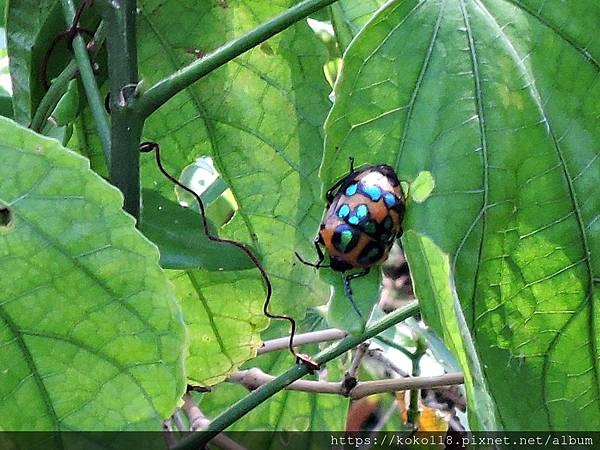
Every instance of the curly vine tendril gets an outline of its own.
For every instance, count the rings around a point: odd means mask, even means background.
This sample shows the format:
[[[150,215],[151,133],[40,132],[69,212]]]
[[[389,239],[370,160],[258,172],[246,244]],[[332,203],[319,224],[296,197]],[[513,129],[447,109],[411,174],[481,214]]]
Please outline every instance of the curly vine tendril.
[[[140,144],[140,151],[146,153],[155,152],[155,157],[157,165],[162,174],[173,183],[193,196],[198,204],[201,214],[201,219],[205,235],[209,240],[237,247],[247,255],[259,271],[264,281],[266,292],[266,296],[263,305],[263,312],[265,316],[271,319],[285,320],[291,323],[291,330],[289,344],[288,343],[289,350],[294,356],[298,362],[302,362],[312,370],[319,369],[319,365],[307,356],[296,352],[293,346],[293,341],[297,328],[295,320],[291,316],[280,314],[274,314],[269,311],[269,307],[272,294],[272,286],[268,274],[258,259],[254,254],[245,244],[232,240],[217,237],[211,234],[210,232],[204,204],[200,196],[191,189],[180,182],[168,172],[162,163],[160,155],[160,147],[157,143],[145,141]]]

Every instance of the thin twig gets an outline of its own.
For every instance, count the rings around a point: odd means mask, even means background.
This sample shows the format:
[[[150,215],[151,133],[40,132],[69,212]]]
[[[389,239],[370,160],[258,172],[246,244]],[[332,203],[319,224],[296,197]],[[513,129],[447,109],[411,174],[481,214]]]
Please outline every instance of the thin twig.
[[[367,340],[359,345],[356,349],[355,353],[350,366],[345,374],[344,379],[341,386],[343,395],[348,395],[357,384],[358,382],[356,376],[362,360],[365,354],[369,347],[370,344]]]
[[[318,343],[342,339],[347,336],[347,332],[333,328],[318,331],[299,334],[295,335],[293,342],[293,346],[298,346],[311,343]],[[263,344],[257,351],[258,355],[274,351],[287,349],[289,344],[289,338],[287,335],[286,337],[278,338],[266,341]]]
[[[335,2],[337,0],[305,0],[243,35],[225,44],[213,52],[180,69],[174,73],[159,81],[148,89],[140,98],[135,107],[142,117],[148,116],[176,94],[216,69],[222,66],[236,57],[257,46],[263,42],[313,13]]]
[[[422,389],[461,384],[465,381],[462,373],[452,373],[439,376],[399,378],[360,382],[346,394],[343,387],[343,382],[331,382],[300,380],[294,382],[285,387],[285,389],[306,392],[347,396],[355,400],[372,394],[393,392],[412,389]],[[257,368],[253,368],[235,373],[228,378],[229,382],[240,384],[253,391],[271,382],[277,378],[272,375],[268,374]]]
[[[374,338],[374,339],[386,345],[399,351],[409,358],[413,359],[413,353],[409,351],[409,350],[389,339],[384,337],[385,336],[378,336]]]
[[[345,376],[356,377],[357,372],[361,362],[367,351],[369,347],[370,343],[367,341],[359,345],[356,350],[355,354],[353,358],[350,366],[347,372]]]
[[[188,418],[190,425],[190,431],[196,431],[204,429],[211,422],[202,412],[197,404],[190,395],[186,393],[183,397],[184,403],[182,408]]]
[[[455,385],[464,383],[464,377],[462,373],[451,373],[438,376],[401,378],[372,381],[359,383],[351,393],[351,398],[356,399],[379,393],[390,392],[395,392],[410,389],[429,389],[444,386]]]
[[[173,419],[178,430],[181,432],[185,431],[186,428],[181,417],[181,409],[177,408],[174,415],[173,414]]]
[[[418,425],[419,415],[420,413],[419,408],[420,388],[415,387],[411,389],[410,396],[409,407],[407,413],[407,420],[408,424],[413,426],[416,429]],[[422,357],[426,352],[426,348],[424,340],[421,336],[416,336],[416,348],[411,360],[412,364],[412,376],[417,378],[420,374],[420,364]]]
[[[84,40],[80,35],[76,35],[73,41],[73,49],[78,69],[92,115],[93,115],[96,127],[108,165],[111,159],[111,133],[110,128],[104,107],[104,103],[98,88],[86,45]],[[73,0],[61,0],[66,20],[70,26],[75,18],[76,12]]]

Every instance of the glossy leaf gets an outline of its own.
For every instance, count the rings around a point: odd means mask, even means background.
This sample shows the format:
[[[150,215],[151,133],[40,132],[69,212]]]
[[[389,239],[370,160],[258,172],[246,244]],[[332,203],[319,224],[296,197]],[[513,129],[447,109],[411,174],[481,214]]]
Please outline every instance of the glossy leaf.
[[[122,195],[90,170],[86,160],[57,144],[55,140],[44,138],[0,117],[0,207],[3,212],[0,224],[0,270],[2,286],[0,297],[0,421],[4,430],[160,430],[161,420],[172,412],[185,388],[183,368],[184,328],[171,285],[159,267],[157,249],[134,228],[134,220],[122,211]]]
[[[211,156],[219,173],[232,192],[238,207],[235,217],[219,231],[221,235],[243,241],[254,248],[270,276],[274,287],[273,310],[302,316],[308,306],[327,302],[328,288],[316,279],[313,270],[298,263],[294,255],[295,249],[304,255],[314,252],[312,242],[323,211],[317,174],[322,152],[322,125],[330,105],[328,100],[329,88],[321,70],[327,56],[325,51],[305,22],[301,22],[212,73],[172,99],[148,119],[143,138],[159,142],[165,164],[176,176],[199,156]],[[264,3],[237,2],[234,8],[222,2],[207,3],[188,0],[152,1],[139,1],[140,66],[144,82],[148,85],[279,13],[295,2],[284,0]],[[166,198],[172,198],[172,187],[157,170],[152,157],[143,157],[143,186],[160,191]],[[249,302],[262,302],[263,290],[244,294],[257,296]],[[260,282],[257,270],[252,275]]]
[[[600,40],[593,24],[600,22],[600,4],[591,0],[577,2],[498,0],[411,0],[389,2],[364,29],[345,54],[344,71],[336,86],[336,103],[326,125],[326,152],[321,174],[326,185],[344,172],[343,160],[352,155],[360,162],[393,164],[402,180],[413,181],[420,171],[430,171],[435,188],[423,203],[409,202],[405,228],[430,237],[449,258],[465,320],[471,332],[491,394],[499,408],[498,426],[508,429],[588,429],[600,420],[600,374],[598,292],[600,265],[600,129],[597,125],[600,112]],[[515,409],[514,392],[528,392]]]

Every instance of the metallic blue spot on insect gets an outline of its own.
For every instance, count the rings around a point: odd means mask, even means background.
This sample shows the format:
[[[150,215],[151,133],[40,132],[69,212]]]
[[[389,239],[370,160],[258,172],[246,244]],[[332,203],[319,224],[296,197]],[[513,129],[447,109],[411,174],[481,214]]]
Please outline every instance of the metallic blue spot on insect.
[[[345,195],[350,196],[354,195],[357,191],[358,186],[357,183],[354,183],[346,188]]]
[[[343,219],[344,218],[350,213],[350,209],[349,205],[345,204],[344,204],[339,208],[338,213],[338,217]]]
[[[366,205],[364,204],[360,204],[356,209],[355,213],[358,218],[361,219],[367,216],[368,214],[368,209]]]
[[[348,222],[353,225],[357,225],[359,223],[359,219],[356,215],[352,215],[354,216],[349,217]]]
[[[397,199],[395,195],[393,193],[387,192],[384,196],[384,200],[389,209],[396,205],[397,201]]]
[[[368,185],[362,187],[362,191],[373,201],[379,201],[382,195],[382,191],[381,190],[378,186]]]

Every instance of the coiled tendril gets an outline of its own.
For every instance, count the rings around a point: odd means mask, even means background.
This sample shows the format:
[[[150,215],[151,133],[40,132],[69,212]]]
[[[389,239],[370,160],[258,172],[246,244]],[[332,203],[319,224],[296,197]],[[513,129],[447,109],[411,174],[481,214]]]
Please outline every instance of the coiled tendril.
[[[268,318],[288,321],[291,325],[291,332],[288,346],[289,350],[294,356],[297,362],[301,362],[309,368],[311,372],[319,369],[319,365],[308,356],[297,352],[294,348],[293,341],[297,328],[295,320],[291,316],[280,314],[274,314],[269,311],[269,306],[272,294],[272,286],[268,274],[258,259],[249,247],[242,243],[212,235],[210,231],[203,201],[199,195],[191,189],[180,182],[168,172],[162,163],[160,155],[160,147],[157,143],[145,141],[140,144],[140,151],[146,153],[155,152],[155,158],[157,166],[163,175],[173,183],[193,196],[198,204],[201,214],[201,219],[204,232],[207,238],[212,241],[234,246],[238,248],[246,254],[259,271],[264,281],[266,292],[265,300],[263,304],[263,314]]]

